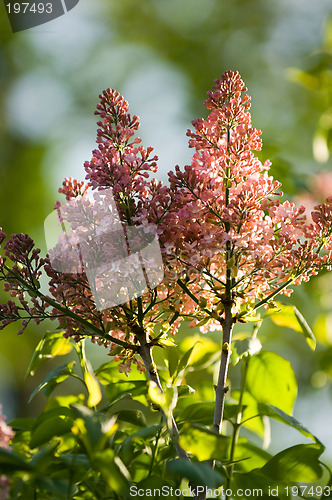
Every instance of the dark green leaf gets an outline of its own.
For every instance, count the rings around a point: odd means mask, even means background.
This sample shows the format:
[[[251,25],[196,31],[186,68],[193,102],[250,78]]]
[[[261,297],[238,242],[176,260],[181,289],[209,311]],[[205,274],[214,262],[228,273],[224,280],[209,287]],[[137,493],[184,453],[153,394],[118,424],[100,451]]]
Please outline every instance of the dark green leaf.
[[[126,396],[112,404],[107,408],[107,413],[108,415],[112,415],[118,413],[122,411],[134,412],[135,411],[140,411],[143,415],[148,413],[149,412],[149,408],[140,402],[131,398],[130,396]]]
[[[11,421],[9,424],[14,430],[14,431],[21,430],[31,430],[36,422],[35,418],[19,418]]]
[[[72,363],[62,365],[51,371],[32,393],[29,399],[29,403],[33,399],[36,394],[42,390],[44,390],[45,395],[48,396],[51,394],[57,385],[65,380],[74,373],[73,368],[75,362],[70,362]]]
[[[177,419],[180,422],[197,422],[208,425],[213,422],[214,410],[214,406],[215,406],[214,402],[203,402],[201,403],[196,403],[186,406],[180,413]]]
[[[271,459],[261,470],[264,474],[276,480],[294,482],[296,481],[307,482],[318,481],[322,476],[323,470],[319,459],[325,448],[317,444],[301,444],[293,446],[282,451],[273,457]]]
[[[209,425],[213,422],[214,414],[215,402],[201,402],[199,403],[194,403],[183,408],[180,412],[177,418],[177,421],[182,422],[193,422]],[[234,404],[225,404],[224,413],[224,419],[229,420],[235,417],[237,413],[237,409],[238,405]]]
[[[248,495],[245,495],[245,491],[250,492],[250,498],[260,498],[264,500],[279,499],[287,498],[283,485],[262,474],[261,470],[257,469],[246,473],[234,472],[232,479],[232,490],[238,494],[233,496],[235,499],[240,498],[248,498]]]
[[[188,479],[191,483],[209,488],[217,488],[224,483],[225,479],[220,473],[212,469],[207,465],[203,463],[191,462],[184,459],[179,458],[169,461],[166,466],[167,470],[175,474],[179,474],[180,476]]]
[[[135,425],[141,427],[145,426],[147,422],[145,417],[141,410],[134,410],[128,411],[124,410],[117,413],[119,421],[123,421],[134,424]]]
[[[60,497],[68,498],[69,483],[70,482],[62,479],[54,478],[39,477],[36,481],[36,486],[42,490],[44,490],[54,495],[55,494],[60,495]],[[54,496],[50,497],[54,499]]]
[[[157,492],[157,489],[164,493],[162,496],[154,495],[154,499],[165,500],[174,500],[174,484],[167,482],[164,478],[152,474],[143,480],[139,482],[136,487],[138,489],[133,491],[132,497],[138,497],[144,500],[152,500],[151,493]],[[142,490],[146,494],[141,495]],[[139,496],[138,494],[138,490],[141,490]],[[161,489],[164,487],[164,490]],[[173,493],[172,490],[172,486],[173,488]],[[137,494],[135,494],[137,490]]]
[[[181,385],[177,386],[178,397],[185,397],[193,394],[195,391],[191,386],[183,384],[184,385]]]
[[[35,448],[40,446],[50,441],[53,437],[62,435],[70,431],[73,424],[73,420],[67,417],[56,416],[56,417],[50,418],[44,421],[33,431],[30,444],[31,448]]]
[[[155,438],[162,427],[161,425],[154,425],[145,427],[134,433],[129,436],[123,443],[121,447],[121,457],[123,458],[125,457],[128,461],[132,457],[136,444],[140,444],[144,447],[146,442],[149,446],[153,443]]]
[[[25,461],[22,457],[9,450],[3,449],[5,448],[0,448],[0,471],[5,474],[14,471],[28,471],[32,469],[31,465]]]

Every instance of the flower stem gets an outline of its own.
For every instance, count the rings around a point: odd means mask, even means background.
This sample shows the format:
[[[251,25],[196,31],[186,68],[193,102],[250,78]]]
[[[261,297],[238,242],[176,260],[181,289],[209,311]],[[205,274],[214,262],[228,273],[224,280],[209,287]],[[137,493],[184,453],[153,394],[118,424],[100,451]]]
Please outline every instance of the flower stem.
[[[128,348],[134,350],[135,346],[114,337],[104,332],[92,323],[86,320],[82,317],[71,310],[67,307],[63,306],[51,298],[45,295],[33,286],[21,276],[8,267],[4,266],[5,269],[17,280],[21,283],[28,292],[33,294],[33,296],[37,296],[43,301],[57,310],[61,311],[64,315],[70,317],[75,320],[81,323],[88,331],[108,340],[110,340],[114,343],[123,347]]]
[[[237,411],[236,420],[233,426],[232,443],[231,441],[230,459],[229,457],[230,462],[234,462],[236,448],[238,440],[241,424],[243,408],[243,398],[245,390],[247,374],[250,358],[248,354],[243,361],[243,365],[241,383],[240,393],[238,406]],[[234,469],[234,464],[231,463],[228,474],[226,490],[230,488]],[[227,500],[227,495],[225,500]]]
[[[142,359],[150,381],[154,382],[162,393],[164,393],[157,369],[152,356],[152,348],[148,341],[147,333],[142,329],[139,331],[135,331],[135,334],[140,343],[138,351]],[[166,425],[169,429],[172,442],[177,453],[180,458],[190,461],[190,459],[186,451],[179,445],[179,431],[171,409],[169,410],[167,415],[163,409],[159,407],[158,409]],[[197,500],[205,500],[205,493],[199,493],[193,497]],[[190,484],[192,491],[195,491],[196,485]]]
[[[215,388],[215,396],[216,394],[213,426],[213,430],[218,434],[220,434],[222,424],[224,407],[225,398],[228,388],[226,385],[227,376],[229,363],[231,350],[230,351],[232,332],[234,321],[232,314],[232,304],[228,302],[225,306],[225,319],[223,323],[223,341],[219,373],[218,382]]]

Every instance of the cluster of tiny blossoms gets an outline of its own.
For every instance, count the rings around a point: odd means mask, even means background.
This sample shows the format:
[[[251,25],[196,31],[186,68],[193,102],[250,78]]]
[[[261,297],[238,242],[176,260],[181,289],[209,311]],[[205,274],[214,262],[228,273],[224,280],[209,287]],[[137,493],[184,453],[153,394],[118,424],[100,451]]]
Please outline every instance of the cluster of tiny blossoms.
[[[0,329],[17,320],[22,320],[22,331],[32,319],[38,323],[44,319],[57,318],[67,337],[71,337],[78,341],[85,336],[89,336],[93,342],[104,345],[121,361],[119,370],[129,372],[132,361],[136,361],[139,371],[143,368],[140,359],[133,355],[139,343],[137,337],[143,330],[147,335],[146,340],[157,342],[165,333],[166,327],[174,332],[177,325],[172,325],[173,310],[161,311],[160,304],[166,301],[171,291],[161,286],[158,290],[151,290],[141,298],[111,309],[97,311],[86,273],[67,273],[59,272],[52,267],[48,258],[38,260],[39,251],[27,235],[12,235],[4,245],[5,257],[0,263],[1,278],[4,283],[4,289],[17,301],[11,300],[0,306]],[[83,200],[87,218],[94,209],[89,203],[88,190],[109,192],[111,188],[120,220],[124,226],[146,226],[157,231],[158,223],[167,211],[170,200],[167,188],[155,179],[149,179],[149,175],[157,170],[157,157],[151,155],[153,149],[143,147],[139,138],[134,135],[139,126],[138,117],[128,114],[128,104],[120,94],[114,90],[108,89],[101,94],[96,113],[99,117],[97,136],[98,149],[94,149],[91,161],[85,162],[86,182],[66,178],[59,192],[65,195],[67,201]],[[39,289],[39,279],[43,267],[49,279],[50,296],[44,296]],[[1,233],[0,244],[4,242],[6,235]],[[32,306],[26,299],[26,294],[30,295]],[[61,202],[56,202],[55,209],[61,208]],[[110,233],[112,228],[112,220],[110,216]],[[67,212],[64,206],[63,213]],[[67,256],[61,256],[66,260]]]
[[[225,72],[209,93],[205,105],[210,111],[207,119],[193,120],[195,131],[188,131],[189,146],[196,149],[191,164],[186,166],[182,172],[179,167],[169,174],[172,204],[162,223],[161,239],[165,250],[165,259],[170,276],[172,272],[186,277],[187,299],[180,307],[181,311],[194,318],[193,326],[200,320],[203,332],[213,328],[221,329],[225,300],[233,303],[233,314],[240,318],[261,304],[273,304],[268,299],[279,293],[290,295],[292,291],[290,284],[299,284],[314,274],[323,266],[331,264],[331,197],[327,202],[316,207],[312,215],[314,224],[309,225],[304,214],[304,207],[296,208],[294,203],[277,199],[283,194],[278,190],[281,184],[268,175],[270,162],[261,163],[253,152],[261,149],[261,131],[251,127],[250,98],[238,72]],[[329,252],[322,256],[317,255],[324,247]]]
[[[192,326],[199,324],[203,330],[221,328],[225,317],[225,304],[231,305],[233,317],[245,322],[246,316],[262,305],[268,307],[277,293],[291,294],[291,285],[298,285],[322,268],[331,266],[332,258],[331,218],[332,212],[332,198],[314,207],[310,224],[302,206],[298,208],[288,201],[281,201],[280,183],[269,176],[269,160],[262,164],[253,152],[261,150],[261,132],[251,126],[250,99],[239,73],[228,71],[217,80],[205,103],[209,113],[207,119],[193,120],[194,131],[188,131],[189,146],[195,150],[190,164],[169,174],[169,188],[149,175],[157,170],[157,157],[152,155],[153,148],[145,149],[135,134],[139,126],[138,117],[128,114],[128,104],[117,91],[109,89],[101,94],[96,113],[99,117],[97,136],[98,149],[93,150],[92,160],[85,162],[86,181],[66,179],[59,191],[65,195],[67,201],[83,199],[88,208],[88,189],[100,192],[111,188],[121,223],[127,226],[148,226],[157,232],[163,253],[165,279],[163,283],[143,296],[118,306],[98,311],[85,273],[63,273],[53,269],[48,258],[40,259],[38,250],[27,235],[12,235],[3,246],[5,254],[0,263],[0,279],[12,298],[0,307],[0,328],[21,319],[23,329],[32,319],[37,323],[46,318],[57,318],[66,335],[78,341],[85,336],[106,347],[121,361],[120,370],[128,372],[133,359],[142,370],[141,363],[135,354],[144,340],[152,345],[160,343],[165,333],[175,333],[182,318],[192,319]],[[49,277],[50,296],[43,295],[39,288],[39,279],[43,268]],[[5,234],[0,232],[0,245],[5,241]]]
[[[14,433],[11,427],[6,424],[4,417],[1,412],[2,409],[0,404],[0,448],[8,450],[10,441],[14,437]],[[0,475],[0,500],[5,500],[9,498],[9,478],[4,475]]]

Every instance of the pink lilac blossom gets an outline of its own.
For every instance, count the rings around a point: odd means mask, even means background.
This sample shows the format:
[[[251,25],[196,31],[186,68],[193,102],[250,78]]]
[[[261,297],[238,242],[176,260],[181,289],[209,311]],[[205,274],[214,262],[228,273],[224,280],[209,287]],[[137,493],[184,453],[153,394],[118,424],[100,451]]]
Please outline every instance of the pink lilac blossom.
[[[330,254],[323,256],[317,256],[324,231],[330,232],[330,209],[332,198],[313,212],[314,225],[307,225],[304,213],[305,209],[287,201],[280,201],[280,183],[267,174],[271,163],[267,160],[263,165],[253,153],[261,149],[260,131],[251,126],[250,107],[250,97],[243,93],[247,90],[238,72],[226,72],[215,84],[204,104],[210,111],[207,119],[193,120],[195,131],[188,131],[189,146],[196,149],[191,162],[182,172],[179,167],[169,174],[172,204],[161,224],[160,239],[162,243],[166,265],[180,276],[186,275],[188,280],[187,287],[194,296],[205,298],[203,309],[213,311],[217,305],[218,316],[201,327],[203,331],[213,328],[222,329],[223,313],[222,303],[225,298],[228,280],[234,315],[239,315],[278,292],[289,296],[292,291],[290,284],[299,284],[317,272],[320,267],[331,262],[330,239],[323,246]],[[182,302],[179,310],[195,315],[196,305],[188,295],[186,308]],[[203,312],[192,322],[193,327],[204,316]]]
[[[51,299],[61,306],[62,310],[50,306],[50,301],[45,303],[39,294],[31,299],[33,307],[24,299],[28,288],[19,280],[11,277],[14,272],[29,282],[30,290],[39,282],[39,268],[30,269],[29,262],[37,256],[39,250],[34,249],[32,241],[26,239],[26,235],[12,235],[4,245],[7,261],[1,260],[1,267],[6,289],[15,300],[11,300],[0,306],[1,327],[18,320],[22,320],[22,332],[32,318],[36,323],[48,317],[57,318],[67,337],[72,337],[77,341],[88,334],[93,341],[103,345],[113,352],[118,346],[108,338],[112,337],[133,346],[137,343],[133,329],[133,317],[143,325],[151,323],[160,315],[159,301],[165,299],[169,292],[163,289],[159,298],[153,289],[143,297],[139,306],[137,301],[101,312],[96,309],[92,292],[85,273],[58,272],[51,266],[48,258],[40,261],[49,279]],[[101,94],[96,113],[101,119],[98,123],[99,128],[97,134],[98,149],[94,150],[92,160],[85,163],[86,174],[86,182],[67,178],[59,190],[69,202],[74,199],[85,199],[90,188],[102,192],[111,187],[121,223],[131,226],[143,226],[145,231],[157,226],[158,221],[163,215],[168,205],[167,190],[155,179],[148,181],[149,175],[157,170],[156,157],[152,155],[153,148],[145,149],[141,144],[141,139],[133,137],[139,126],[138,117],[128,114],[128,104],[118,92],[108,89]],[[130,349],[119,354],[120,358],[125,360],[122,369],[128,373],[132,361],[136,362],[140,371],[142,367],[141,362],[132,356]],[[90,334],[89,325],[93,326],[94,332],[100,331],[101,335]],[[73,219],[72,224],[78,227],[82,221]],[[84,202],[88,209],[90,205],[88,196]],[[174,314],[165,312],[163,320]],[[5,237],[4,233],[0,233],[1,244]],[[61,205],[58,201],[54,209],[58,209]],[[86,327],[82,329],[82,317]],[[66,260],[67,256],[63,254],[62,259]],[[25,311],[27,318],[22,318]],[[67,315],[62,309],[71,313]],[[76,217],[80,212],[76,210]]]
[[[21,318],[23,329],[32,318],[37,323],[48,317],[57,318],[67,337],[72,337],[77,341],[88,335],[92,341],[104,345],[121,362],[120,369],[128,374],[133,360],[143,369],[134,353],[142,331],[148,332],[147,341],[158,343],[162,330],[161,325],[168,324],[167,334],[176,332],[183,318],[192,320],[191,327],[199,323],[203,331],[222,328],[226,300],[232,302],[232,314],[240,321],[245,321],[245,315],[261,305],[267,306],[276,293],[291,295],[293,286],[306,281],[323,266],[330,267],[332,259],[331,222],[332,198],[315,207],[309,224],[303,207],[281,199],[280,183],[269,175],[270,161],[261,163],[254,153],[262,148],[261,131],[251,126],[250,100],[240,74],[228,70],[215,84],[204,104],[210,112],[206,119],[193,120],[194,131],[188,131],[189,145],[194,151],[191,163],[182,170],[177,166],[169,175],[169,188],[149,175],[157,170],[157,157],[152,155],[153,149],[143,147],[135,134],[139,126],[139,118],[128,113],[128,104],[118,92],[108,89],[101,94],[96,113],[99,117],[97,136],[98,149],[94,150],[90,161],[85,162],[86,182],[66,178],[59,191],[65,195],[67,201],[83,200],[84,211],[67,215],[74,227],[78,228],[91,209],[88,193],[91,189],[98,193],[111,189],[121,225],[151,227],[156,230],[162,247],[165,279],[163,283],[136,300],[102,311],[96,309],[89,283],[84,272],[58,272],[51,266],[48,258],[42,260],[28,235],[12,235],[3,246],[6,255],[0,260],[0,277],[11,297],[7,303],[0,305],[1,328]],[[50,295],[45,301],[38,291],[38,282],[43,268],[49,277]],[[122,350],[114,343],[116,339],[127,345]],[[0,231],[0,245],[6,236]],[[24,297],[30,294],[32,306]],[[107,221],[103,215],[103,232]],[[63,206],[57,201],[56,210]]]

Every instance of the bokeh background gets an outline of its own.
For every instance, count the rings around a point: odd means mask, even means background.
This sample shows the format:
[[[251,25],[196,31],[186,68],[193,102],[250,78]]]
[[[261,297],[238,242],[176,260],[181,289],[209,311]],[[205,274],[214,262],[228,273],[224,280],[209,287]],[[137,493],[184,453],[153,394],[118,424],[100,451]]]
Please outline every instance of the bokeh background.
[[[332,193],[332,166],[330,157],[332,140],[332,0],[141,0],[80,0],[79,4],[67,14],[45,25],[13,34],[5,10],[4,3],[0,3],[0,224],[6,232],[28,232],[45,252],[43,222],[59,197],[57,191],[64,177],[84,178],[83,161],[90,159],[95,143],[96,129],[94,111],[100,91],[108,87],[116,88],[130,102],[130,110],[141,117],[140,135],[146,147],[152,145],[160,158],[158,177],[167,182],[167,172],[177,164],[182,166],[190,161],[191,152],[187,146],[186,131],[192,119],[206,115],[203,101],[214,80],[228,69],[239,70],[252,97],[253,125],[263,131],[263,149],[259,157],[272,160],[271,174],[283,183],[283,189],[288,197],[311,206]],[[268,320],[262,332],[265,347],[276,351],[291,361],[299,383],[299,396],[294,415],[307,426],[327,445],[326,457],[332,464],[332,276],[325,272],[294,293],[292,300],[304,315],[318,339],[318,348],[313,354],[298,333],[277,326]],[[29,329],[19,338],[13,325],[0,332],[0,399],[7,417],[35,414],[45,402],[43,394],[28,405],[29,394],[43,377],[43,371],[32,378],[25,375],[33,350],[46,327],[55,328],[50,324]],[[282,434],[277,425],[273,432],[280,447],[292,444],[292,431]],[[90,350],[94,363],[100,363],[105,353]]]

